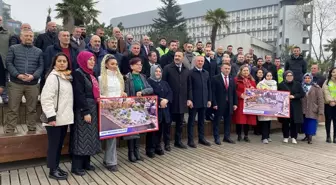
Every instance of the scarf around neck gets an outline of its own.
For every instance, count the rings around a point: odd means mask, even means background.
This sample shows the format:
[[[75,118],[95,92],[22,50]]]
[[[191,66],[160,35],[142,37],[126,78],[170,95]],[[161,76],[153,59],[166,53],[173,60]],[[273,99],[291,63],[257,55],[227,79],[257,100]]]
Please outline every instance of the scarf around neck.
[[[162,78],[162,74],[160,78],[157,78],[155,74],[156,69],[159,68],[161,71],[162,73],[162,68],[158,65],[153,65],[150,70],[150,78],[155,81],[158,82],[160,82]]]

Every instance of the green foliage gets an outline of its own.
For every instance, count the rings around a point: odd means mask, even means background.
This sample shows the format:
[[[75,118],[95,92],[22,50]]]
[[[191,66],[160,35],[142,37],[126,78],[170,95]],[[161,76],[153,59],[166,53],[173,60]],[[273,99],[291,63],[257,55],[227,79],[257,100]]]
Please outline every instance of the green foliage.
[[[212,25],[211,35],[211,39],[213,50],[215,47],[215,43],[218,29],[224,27],[229,31],[230,30],[229,25],[229,19],[228,21],[229,16],[226,11],[225,11],[221,8],[217,8],[219,9],[212,10],[208,10],[207,13],[204,18],[210,25]]]
[[[317,64],[318,65],[321,72],[323,73],[327,73],[329,70],[331,66],[331,65],[330,61],[321,61],[315,60],[312,58],[311,58],[307,61],[308,63],[308,71],[310,72],[311,67],[313,64]]]
[[[186,26],[184,17],[182,17],[182,13],[179,4],[178,6],[175,0],[161,0],[161,1],[164,5],[164,6],[158,9],[158,12],[159,18],[157,18],[153,19],[154,24],[152,26],[153,28],[148,34],[153,42],[157,43],[161,37],[165,37],[169,43],[170,39],[171,40],[175,39],[180,41],[180,43],[184,43],[185,42],[190,41],[190,39],[186,30]]]
[[[87,25],[91,23],[94,24],[99,24],[99,22],[97,19],[98,15],[101,13],[100,11],[95,9],[95,7],[98,2],[99,1],[87,0],[63,0],[62,4],[57,2],[55,12],[56,10],[57,14],[56,18],[62,19],[63,21],[63,25],[69,29],[71,29],[70,26],[79,25]]]
[[[124,29],[124,27],[121,21],[117,26],[122,32]]]
[[[286,45],[282,46],[281,50],[281,54],[280,58],[282,63],[284,63],[289,59],[291,58],[292,50],[295,46],[293,45]]]
[[[336,63],[336,38],[332,39],[329,39],[327,40],[328,44],[324,44],[323,47],[324,47],[324,51],[329,52],[331,52],[331,57],[327,58],[332,61],[330,62],[332,63],[331,66],[333,67]]]

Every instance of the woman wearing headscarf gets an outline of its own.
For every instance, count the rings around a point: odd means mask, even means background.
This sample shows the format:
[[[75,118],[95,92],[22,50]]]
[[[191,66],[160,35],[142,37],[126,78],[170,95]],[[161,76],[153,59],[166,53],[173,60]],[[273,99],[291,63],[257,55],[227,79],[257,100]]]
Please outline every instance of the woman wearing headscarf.
[[[312,144],[312,136],[316,134],[317,127],[318,121],[319,116],[323,116],[324,114],[324,102],[322,88],[321,90],[320,86],[315,83],[313,83],[313,76],[308,73],[303,76],[303,81],[302,86],[304,93],[305,91],[305,96],[302,100],[302,104],[304,117],[303,130],[305,134],[305,138],[301,140],[304,141],[308,141],[308,144]]]
[[[126,73],[125,90],[127,96],[135,96],[139,97],[153,94],[153,89],[149,84],[146,79],[145,75],[140,74],[142,70],[142,62],[141,58],[139,58],[135,57],[130,60],[129,63],[131,70],[132,71],[127,74]],[[143,160],[143,159],[140,155],[139,147],[140,143],[140,135],[136,134],[134,135],[122,137],[126,140],[127,140],[128,148],[128,157],[129,161],[134,162],[138,160]]]
[[[331,119],[333,122],[333,142],[336,143],[336,66],[329,71],[328,79],[327,77],[327,79],[323,85],[323,88],[322,86],[325,102],[325,125],[326,133],[327,137],[326,140],[327,144],[332,142],[331,137]]]
[[[101,97],[109,97],[107,98],[116,97],[125,97],[128,95],[123,91],[125,90],[123,77],[119,70],[118,66],[118,62],[116,58],[112,55],[111,54],[107,54],[103,59],[101,65],[101,76],[98,77],[100,89]],[[118,170],[117,167],[117,157],[116,142],[116,138],[106,139],[106,143],[104,159],[104,164],[108,170],[114,172]]]
[[[288,143],[288,139],[290,135],[291,136],[293,144],[297,144],[298,129],[301,124],[303,124],[303,115],[301,99],[304,98],[305,94],[300,83],[300,82],[294,80],[294,74],[292,71],[288,70],[284,72],[284,81],[278,85],[278,90],[281,91],[286,91],[290,92],[290,118],[279,118],[279,122],[282,123],[283,141],[284,143]]]
[[[238,136],[238,141],[242,141],[242,129],[244,132],[244,141],[246,142],[250,142],[250,140],[248,136],[249,129],[249,125],[255,126],[256,124],[256,116],[254,115],[248,115],[243,113],[244,102],[244,98],[245,99],[249,97],[245,94],[245,90],[248,88],[256,88],[256,84],[254,79],[253,78],[250,73],[249,67],[246,65],[242,65],[239,70],[237,77],[236,76],[234,80],[236,85],[236,91],[238,99],[238,107],[236,111],[234,111],[233,118],[233,120],[236,125],[236,132]]]
[[[275,117],[259,116],[258,115],[258,120],[261,127],[262,138],[262,142],[265,144],[267,144],[273,140],[270,139],[270,135],[271,121],[276,119]],[[277,90],[277,83],[276,81],[272,79],[272,74],[271,72],[267,72],[265,78],[257,84],[257,89],[270,90]]]
[[[153,136],[151,140],[150,139],[146,140],[146,153],[150,158],[154,157],[154,152],[159,155],[165,154],[161,147],[161,138],[163,135],[163,140],[165,147],[165,151],[170,151],[170,130],[171,118],[169,108],[169,103],[172,102],[173,94],[171,88],[167,82],[162,80],[162,68],[158,65],[152,65],[150,72],[150,77],[148,80],[148,82],[153,89],[154,94],[158,96],[158,104],[159,102],[158,109],[159,131],[153,133]]]
[[[72,80],[71,71],[68,58],[64,53],[58,53],[53,59],[51,69],[46,76],[46,82],[43,89],[41,93],[41,104],[43,112],[47,118],[47,122],[42,124],[46,128],[48,139],[47,166],[50,170],[49,177],[58,180],[66,180],[69,174],[63,170],[59,166],[61,152],[64,140],[67,132],[68,126],[74,123],[73,104],[73,91],[71,82]]]
[[[72,155],[72,167],[71,172],[77,175],[81,176],[85,175],[85,170],[95,170],[94,166],[90,165],[90,157],[96,154],[101,151],[101,143],[99,139],[98,128],[98,117],[97,113],[98,107],[97,100],[100,96],[99,84],[94,75],[93,69],[95,65],[95,58],[93,53],[85,51],[81,51],[77,57],[77,60],[79,67],[73,74],[74,79],[73,83],[75,104],[74,108],[75,116],[75,122],[71,128],[71,136],[70,151]]]

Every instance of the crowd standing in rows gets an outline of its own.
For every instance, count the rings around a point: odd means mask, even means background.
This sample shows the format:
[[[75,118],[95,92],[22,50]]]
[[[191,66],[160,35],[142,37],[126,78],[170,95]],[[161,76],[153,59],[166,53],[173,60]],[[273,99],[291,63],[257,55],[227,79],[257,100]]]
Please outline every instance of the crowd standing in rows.
[[[233,46],[228,43],[226,50],[221,45],[212,52],[212,44],[199,42],[195,44],[184,42],[182,47],[177,39],[168,42],[164,37],[160,39],[156,49],[148,36],[144,36],[141,42],[134,41],[131,34],[126,35],[125,40],[119,28],[113,28],[113,34],[105,41],[104,29],[98,28],[95,35],[88,37],[84,27],[76,27],[72,32],[66,31],[56,32],[56,23],[48,22],[46,33],[38,35],[34,43],[34,35],[29,24],[22,24],[20,35],[10,37],[6,29],[1,26],[0,35],[1,43],[7,42],[8,46],[1,46],[1,59],[5,65],[9,78],[5,76],[5,67],[0,64],[0,92],[5,98],[8,94],[8,111],[4,129],[7,134],[15,132],[21,100],[25,99],[27,110],[27,125],[29,131],[36,131],[36,106],[41,89],[41,106],[47,120],[44,124],[48,135],[48,146],[47,165],[50,170],[49,177],[60,180],[67,179],[68,174],[59,167],[60,154],[67,130],[70,124],[70,152],[72,159],[72,172],[76,175],[85,175],[85,170],[95,170],[94,166],[90,165],[90,157],[101,151],[101,146],[98,133],[98,112],[97,100],[101,97],[117,97],[158,95],[158,109],[159,131],[146,134],[146,155],[151,158],[171,151],[170,140],[170,123],[175,122],[174,146],[182,149],[198,147],[194,140],[194,122],[197,114],[198,132],[198,144],[210,146],[204,135],[204,120],[213,121],[214,144],[221,145],[219,122],[224,119],[224,133],[223,142],[236,144],[230,135],[231,121],[236,124],[237,141],[250,142],[249,129],[252,125],[256,134],[262,134],[261,141],[265,144],[271,142],[270,131],[272,117],[249,115],[242,113],[246,88],[255,88],[267,90],[280,90],[290,92],[290,118],[278,118],[282,124],[283,142],[287,144],[290,138],[293,144],[297,144],[298,132],[302,131],[307,135],[303,140],[311,144],[316,131],[318,117],[325,115],[327,136],[326,141],[332,143],[330,130],[332,119],[334,126],[334,135],[333,142],[336,143],[336,68],[331,69],[327,79],[318,73],[318,65],[312,64],[311,73],[307,73],[307,63],[303,58],[298,47],[293,48],[293,54],[282,69],[280,58],[272,59],[272,55],[256,56],[252,48],[245,54],[245,48],[237,47],[237,54],[233,54]],[[117,159],[116,138],[106,140],[104,164],[109,171],[117,171]],[[125,136],[121,139],[127,140],[129,161],[134,162],[144,160],[139,151],[140,135]],[[188,141],[186,146],[182,141],[182,132],[185,112],[189,115],[187,122]],[[161,138],[165,146],[161,148]],[[8,88],[4,94],[4,87]]]

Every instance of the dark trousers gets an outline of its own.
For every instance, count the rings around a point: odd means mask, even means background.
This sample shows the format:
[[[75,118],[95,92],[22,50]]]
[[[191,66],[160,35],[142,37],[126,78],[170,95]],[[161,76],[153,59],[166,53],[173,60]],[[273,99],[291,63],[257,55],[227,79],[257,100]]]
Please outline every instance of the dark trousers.
[[[255,126],[253,126],[254,132],[254,134],[260,135],[258,134],[262,133],[262,125],[261,121],[257,120],[257,125]]]
[[[248,136],[249,129],[249,125],[247,124],[242,125],[244,124],[236,124],[236,132],[238,136],[241,136],[242,132],[243,129],[244,133],[244,136]]]
[[[327,137],[331,137],[331,121],[333,121],[333,135],[335,139],[336,137],[336,106],[332,107],[330,105],[326,104],[325,105],[325,125],[326,133]]]
[[[293,138],[297,139],[298,133],[298,126],[300,126],[300,124],[298,123],[294,123],[290,121],[292,120],[288,119],[284,119],[283,124],[282,122],[282,127],[283,137],[285,138],[289,138],[289,134],[290,135],[292,139]]]
[[[183,114],[179,114],[173,113],[175,114],[172,114],[173,119],[175,122],[175,143],[177,143],[181,142],[182,134],[182,130],[183,124],[184,114],[182,113]]]
[[[47,167],[51,169],[55,169],[58,168],[60,160],[61,152],[63,146],[63,142],[67,132],[68,125],[64,125],[66,126],[55,126],[57,127],[47,126],[45,127],[47,132],[48,140],[47,160]]]
[[[72,170],[78,169],[81,170],[88,168],[90,165],[90,156],[86,155],[82,156],[78,155],[72,155]]]
[[[262,140],[267,139],[271,138],[270,137],[270,131],[271,121],[259,121],[261,127],[262,139]]]
[[[163,115],[163,117],[160,123],[159,124],[159,130],[155,132],[151,132],[147,133],[146,138],[146,152],[153,152],[156,150],[161,150],[161,140],[163,136],[163,141],[165,146],[170,145],[170,133],[171,123],[166,123],[166,122]]]
[[[219,126],[221,118],[222,116],[224,119],[224,139],[228,139],[230,138],[231,124],[231,115],[228,109],[224,109],[224,111],[217,111],[215,112],[215,116],[213,126],[213,135],[215,140],[219,140],[220,138],[219,130]]]
[[[205,113],[206,119],[210,119],[210,118],[214,113],[214,109],[212,108],[206,108],[206,112]]]
[[[193,109],[189,109],[188,126],[188,143],[192,143],[193,142],[194,130],[194,126],[196,114],[198,114],[198,121],[197,119],[198,127],[198,136],[199,140],[204,140],[204,128],[205,114],[206,108],[191,108]]]

